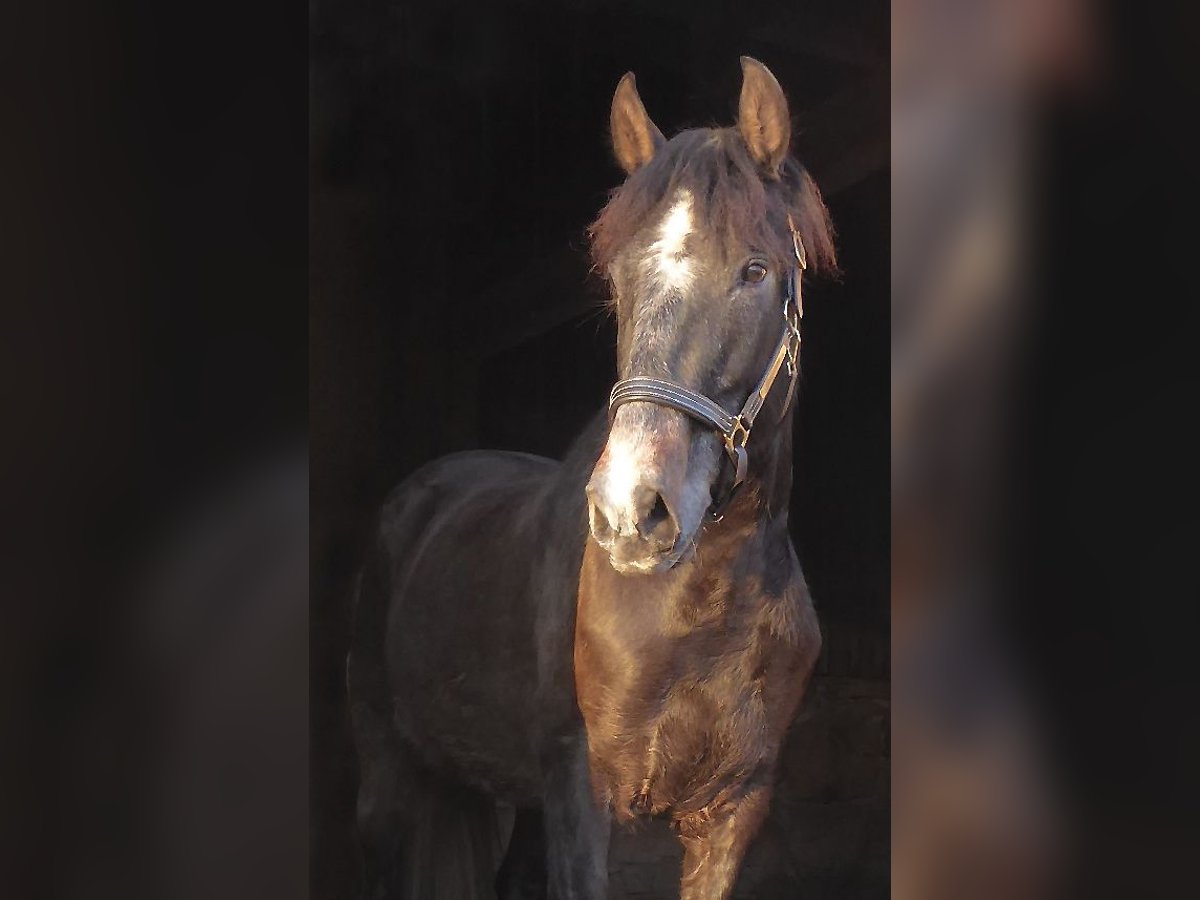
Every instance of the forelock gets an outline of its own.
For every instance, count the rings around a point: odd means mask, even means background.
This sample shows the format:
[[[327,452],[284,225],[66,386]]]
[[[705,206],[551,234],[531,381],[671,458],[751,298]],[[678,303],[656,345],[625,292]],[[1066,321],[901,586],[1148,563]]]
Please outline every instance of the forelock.
[[[811,271],[837,272],[832,226],[817,187],[802,166],[789,156],[778,178],[764,176],[734,129],[695,129],[681,132],[658,151],[650,162],[633,173],[613,194],[589,230],[594,265],[605,273],[612,262],[645,228],[664,228],[678,212],[681,197],[688,198],[689,227],[709,234],[730,250],[748,245],[765,254],[775,265],[790,264],[793,254],[787,220],[790,214],[803,238]],[[647,232],[648,241],[663,239]]]

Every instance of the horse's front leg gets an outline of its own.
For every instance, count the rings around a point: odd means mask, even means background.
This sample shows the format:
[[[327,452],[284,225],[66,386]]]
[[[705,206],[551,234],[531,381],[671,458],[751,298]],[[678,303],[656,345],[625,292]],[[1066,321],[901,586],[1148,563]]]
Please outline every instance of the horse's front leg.
[[[730,798],[716,801],[698,812],[685,814],[674,821],[673,826],[679,835],[684,851],[680,896],[681,900],[725,900],[732,892],[747,848],[766,816],[771,790],[769,786],[760,784],[743,789]]]
[[[595,802],[589,776],[585,736],[581,733],[561,747],[547,766],[544,792],[544,807],[549,895],[550,900],[604,900],[607,896],[607,861],[610,832],[610,817],[608,809]]]

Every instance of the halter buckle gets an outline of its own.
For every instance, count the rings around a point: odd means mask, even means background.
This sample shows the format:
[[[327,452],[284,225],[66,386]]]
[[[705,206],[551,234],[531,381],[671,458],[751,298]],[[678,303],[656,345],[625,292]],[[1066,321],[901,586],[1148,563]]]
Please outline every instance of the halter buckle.
[[[793,243],[794,253],[801,270],[805,270],[807,266],[806,254],[803,243],[798,230],[795,225],[792,217],[789,212],[787,219]]]

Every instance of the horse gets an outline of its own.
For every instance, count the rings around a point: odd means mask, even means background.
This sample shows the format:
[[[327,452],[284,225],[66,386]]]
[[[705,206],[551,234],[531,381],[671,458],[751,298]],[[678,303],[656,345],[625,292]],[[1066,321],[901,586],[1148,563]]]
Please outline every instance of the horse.
[[[617,380],[609,400],[560,462],[522,453],[470,451],[438,459],[416,471],[385,499],[358,577],[347,685],[361,778],[357,810],[367,898],[605,898],[610,827],[648,817],[666,817],[684,848],[680,898],[718,900],[730,895],[748,845],[767,814],[780,745],[799,705],[821,647],[819,623],[789,533],[794,395],[799,363],[802,276],[837,270],[832,224],[812,176],[788,151],[791,125],[784,91],[764,64],[744,56],[736,126],[683,130],[668,141],[649,118],[630,72],[618,82],[609,114],[613,152],[626,177],[589,229],[594,266],[606,278],[617,323]],[[505,848],[497,803],[516,810]]]

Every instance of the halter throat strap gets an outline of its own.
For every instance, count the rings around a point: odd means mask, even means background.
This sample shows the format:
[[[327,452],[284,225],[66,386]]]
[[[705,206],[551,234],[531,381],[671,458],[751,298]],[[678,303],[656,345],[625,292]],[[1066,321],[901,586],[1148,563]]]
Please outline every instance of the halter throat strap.
[[[722,406],[703,394],[672,381],[646,376],[636,376],[618,381],[610,392],[608,410],[610,422],[620,406],[633,402],[649,402],[675,409],[707,425],[721,435],[726,453],[734,467],[733,479],[727,492],[710,510],[710,515],[719,520],[721,512],[748,475],[747,445],[753,425],[766,402],[781,370],[786,367],[789,377],[789,385],[780,416],[780,420],[786,415],[794,395],[798,373],[798,358],[801,342],[800,325],[803,315],[801,291],[806,258],[800,236],[789,214],[788,220],[797,265],[789,271],[785,280],[783,309],[784,329],[773,355],[757,385],[736,415],[728,413]]]

